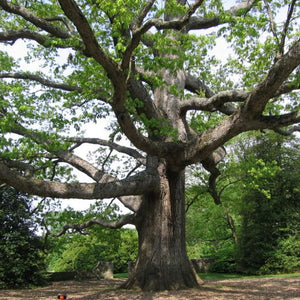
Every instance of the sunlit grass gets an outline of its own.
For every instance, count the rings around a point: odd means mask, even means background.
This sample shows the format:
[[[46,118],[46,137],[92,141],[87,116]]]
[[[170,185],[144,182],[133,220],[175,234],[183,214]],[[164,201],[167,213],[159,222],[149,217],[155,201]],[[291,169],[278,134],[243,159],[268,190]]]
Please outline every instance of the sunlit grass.
[[[217,273],[198,273],[199,277],[203,279],[241,279],[260,278],[280,277],[300,277],[300,272],[296,272],[298,273],[281,274],[271,275],[255,275],[247,276],[239,274],[235,274]],[[128,273],[116,273],[118,274],[114,274],[114,278],[121,279],[128,278]]]
[[[280,277],[300,277],[300,273],[279,274],[269,275],[248,275],[236,274],[216,273],[198,273],[199,277],[203,279],[242,279],[261,278]]]
[[[115,275],[114,273],[114,278],[120,279],[127,278],[128,278],[128,273],[116,273]]]

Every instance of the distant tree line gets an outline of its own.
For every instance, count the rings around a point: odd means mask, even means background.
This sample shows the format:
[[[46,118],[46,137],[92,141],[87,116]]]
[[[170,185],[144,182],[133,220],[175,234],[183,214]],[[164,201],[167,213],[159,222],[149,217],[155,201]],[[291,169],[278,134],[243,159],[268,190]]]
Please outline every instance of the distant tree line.
[[[70,230],[65,234],[58,236],[49,236],[48,243],[49,253],[46,260],[48,269],[52,271],[78,271],[91,270],[96,266],[99,261],[112,261],[114,264],[114,272],[127,272],[128,261],[135,261],[137,252],[137,234],[134,229],[124,228],[116,230],[112,230],[98,226],[93,226],[77,232],[79,230]],[[79,224],[88,220],[101,211],[103,218],[109,220],[117,219],[119,208],[115,205],[107,206],[99,202],[95,202],[88,210],[78,212],[71,208],[62,211],[52,212],[47,214],[46,219],[51,232],[59,232],[63,224]]]
[[[198,176],[197,169],[193,169],[194,181],[190,186],[187,193],[187,241],[189,253],[192,257],[206,256],[215,258],[215,262],[212,266],[212,271],[225,272],[240,272],[248,274],[261,274],[291,272],[300,269],[300,190],[299,186],[300,178],[300,162],[299,139],[294,141],[275,134],[265,133],[258,135],[244,135],[229,146],[230,152],[230,158],[221,166],[224,170],[217,182],[217,192],[221,202],[220,206],[215,204],[206,184],[208,178]]]

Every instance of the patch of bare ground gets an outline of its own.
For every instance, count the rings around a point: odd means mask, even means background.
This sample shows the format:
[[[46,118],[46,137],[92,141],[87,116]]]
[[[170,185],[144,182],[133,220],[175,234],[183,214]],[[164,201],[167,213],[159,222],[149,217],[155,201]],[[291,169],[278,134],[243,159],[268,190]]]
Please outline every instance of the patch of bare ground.
[[[277,300],[286,299],[292,300],[300,299],[300,277],[292,277],[290,278],[271,278],[249,279],[206,280],[204,285],[197,289],[193,289],[177,291],[149,292],[143,292],[123,290],[118,288],[124,280],[122,279],[91,281],[75,281],[55,282],[48,286],[40,288],[28,290],[4,290],[0,291],[0,299],[14,300],[21,299],[37,299],[44,300],[57,299],[57,294],[64,293],[68,295],[67,300],[89,299],[126,300],[142,300],[163,299],[173,300],[177,299],[186,300],[184,299],[200,300],[204,299],[221,300],[263,299]]]

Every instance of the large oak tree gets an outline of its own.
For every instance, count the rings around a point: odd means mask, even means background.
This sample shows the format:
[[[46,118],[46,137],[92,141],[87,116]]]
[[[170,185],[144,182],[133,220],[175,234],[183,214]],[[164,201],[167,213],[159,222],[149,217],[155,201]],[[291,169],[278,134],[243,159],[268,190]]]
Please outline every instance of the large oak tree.
[[[139,287],[145,290],[177,289],[198,286],[199,281],[188,260],[185,242],[185,168],[192,164],[202,164],[211,174],[209,182],[212,195],[219,172],[216,165],[225,155],[224,144],[243,131],[270,129],[286,133],[294,132],[300,119],[297,103],[300,80],[299,2],[295,1],[261,1],[251,0],[234,3],[225,8],[221,0],[196,1],[174,0],[157,1],[117,0],[52,0],[14,1],[0,0],[0,41],[6,45],[0,53],[0,124],[1,132],[0,181],[24,192],[45,197],[88,199],[118,198],[132,213],[112,222],[103,221],[100,216],[84,224],[64,227],[62,233],[71,228],[78,229],[95,224],[116,228],[129,224],[135,224],[139,235],[139,250],[137,263],[124,287]],[[81,146],[87,144],[98,145],[126,155],[136,160],[136,166],[125,176],[119,177],[105,166],[111,156],[93,160],[79,155]],[[26,41],[29,51],[23,53],[32,71],[24,71],[24,65],[11,57],[20,40]],[[101,119],[107,116],[112,120],[113,133],[108,141],[102,138]],[[81,125],[92,121],[99,134],[95,137],[84,136],[80,131]],[[67,166],[86,174],[90,179],[89,183],[74,181]],[[232,48],[228,60],[218,60],[218,53],[227,51],[226,44]],[[116,138],[120,134],[130,140],[131,146],[119,145]],[[41,60],[41,69],[34,70],[36,60]],[[71,136],[72,128],[77,128],[78,134]]]

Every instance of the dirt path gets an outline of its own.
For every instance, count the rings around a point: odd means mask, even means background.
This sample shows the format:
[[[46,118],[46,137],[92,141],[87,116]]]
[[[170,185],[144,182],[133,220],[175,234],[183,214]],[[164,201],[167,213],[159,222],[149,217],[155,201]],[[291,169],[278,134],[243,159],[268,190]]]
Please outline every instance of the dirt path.
[[[56,282],[49,286],[32,290],[0,290],[0,299],[14,300],[21,299],[32,299],[50,300],[57,299],[57,293],[65,293],[68,295],[67,300],[89,299],[128,300],[150,300],[154,299],[169,300],[173,300],[178,299],[183,300],[187,299],[198,300],[206,299],[219,300],[233,300],[252,299],[250,300],[263,299],[275,300],[287,299],[292,300],[296,299],[300,300],[300,277],[293,277],[291,278],[273,278],[251,279],[206,280],[205,284],[199,289],[195,289],[180,291],[152,293],[145,293],[134,291],[127,291],[116,289],[124,281],[120,279],[93,281],[74,281]]]

